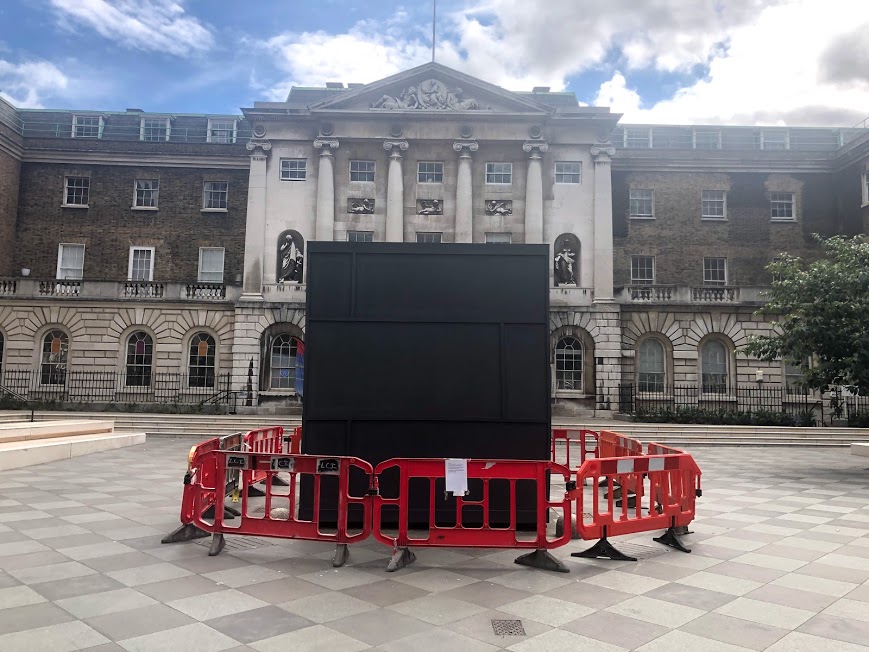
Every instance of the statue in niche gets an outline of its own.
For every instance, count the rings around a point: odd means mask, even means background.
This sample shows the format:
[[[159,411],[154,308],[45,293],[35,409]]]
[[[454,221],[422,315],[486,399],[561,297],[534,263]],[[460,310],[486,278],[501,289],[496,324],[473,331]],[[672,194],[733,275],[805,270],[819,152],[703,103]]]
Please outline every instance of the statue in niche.
[[[490,106],[485,105],[474,99],[465,97],[462,89],[457,87],[452,89],[448,88],[443,82],[435,79],[429,79],[422,82],[417,86],[410,86],[397,95],[384,95],[369,106],[374,109],[401,110],[413,109],[471,111],[475,110],[484,111],[492,110]]]
[[[420,199],[418,202],[418,209],[417,211],[419,215],[443,215],[442,200],[436,200],[438,199],[428,200]]]
[[[374,199],[348,199],[348,213],[361,214],[374,214]]]
[[[287,230],[280,235],[278,241],[278,261],[277,282],[301,282],[303,278],[304,256],[304,241],[300,234],[293,230]]]
[[[485,211],[486,215],[496,215],[501,216],[512,215],[512,200],[487,200],[485,204]]]
[[[571,234],[563,234],[556,239],[554,250],[555,251],[554,262],[554,278],[556,286],[569,285],[577,286],[577,265],[579,250],[579,242],[575,235]]]

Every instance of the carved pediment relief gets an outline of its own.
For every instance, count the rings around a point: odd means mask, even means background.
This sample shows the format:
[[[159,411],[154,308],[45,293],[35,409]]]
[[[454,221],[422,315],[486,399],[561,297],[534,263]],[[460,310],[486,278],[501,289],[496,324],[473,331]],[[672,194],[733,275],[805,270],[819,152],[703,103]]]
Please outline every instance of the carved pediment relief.
[[[442,110],[465,111],[491,111],[492,107],[464,94],[463,89],[457,86],[449,86],[443,82],[433,78],[429,78],[415,85],[410,85],[403,89],[395,95],[385,94],[369,106],[373,109],[392,110]]]

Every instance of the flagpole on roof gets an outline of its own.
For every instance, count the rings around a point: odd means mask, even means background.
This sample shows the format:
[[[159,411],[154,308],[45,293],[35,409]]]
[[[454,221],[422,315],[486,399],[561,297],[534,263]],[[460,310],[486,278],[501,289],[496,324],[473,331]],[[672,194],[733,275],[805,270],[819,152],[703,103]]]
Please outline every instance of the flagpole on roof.
[[[435,55],[436,33],[436,8],[437,0],[433,0],[433,7],[432,30],[432,62],[436,61],[435,60]]]

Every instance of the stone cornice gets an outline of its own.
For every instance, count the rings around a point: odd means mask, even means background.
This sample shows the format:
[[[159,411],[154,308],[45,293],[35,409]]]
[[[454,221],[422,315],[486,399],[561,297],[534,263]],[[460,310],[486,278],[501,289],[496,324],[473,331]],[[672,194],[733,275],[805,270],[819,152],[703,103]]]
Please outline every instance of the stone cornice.
[[[23,157],[24,151],[24,147],[4,134],[0,133],[0,152],[7,154],[20,161]]]
[[[89,164],[100,165],[113,165],[149,167],[212,168],[221,169],[249,169],[249,156],[206,156],[202,155],[186,156],[100,152],[33,150],[25,150],[21,158],[22,162],[29,163]]]

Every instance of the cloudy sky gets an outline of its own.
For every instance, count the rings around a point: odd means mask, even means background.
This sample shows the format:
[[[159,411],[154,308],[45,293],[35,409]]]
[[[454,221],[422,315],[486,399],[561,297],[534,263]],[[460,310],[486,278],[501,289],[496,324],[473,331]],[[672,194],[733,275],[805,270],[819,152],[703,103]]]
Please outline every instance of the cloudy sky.
[[[610,106],[625,115],[624,122],[777,124],[850,126],[869,116],[869,10],[863,0],[438,0],[437,61],[512,90],[530,90],[534,85],[574,91],[582,103]],[[0,95],[20,106],[117,110],[134,107],[152,111],[232,113],[256,100],[282,100],[292,85],[322,85],[327,81],[370,82],[431,59],[431,0],[248,0],[0,0]]]

